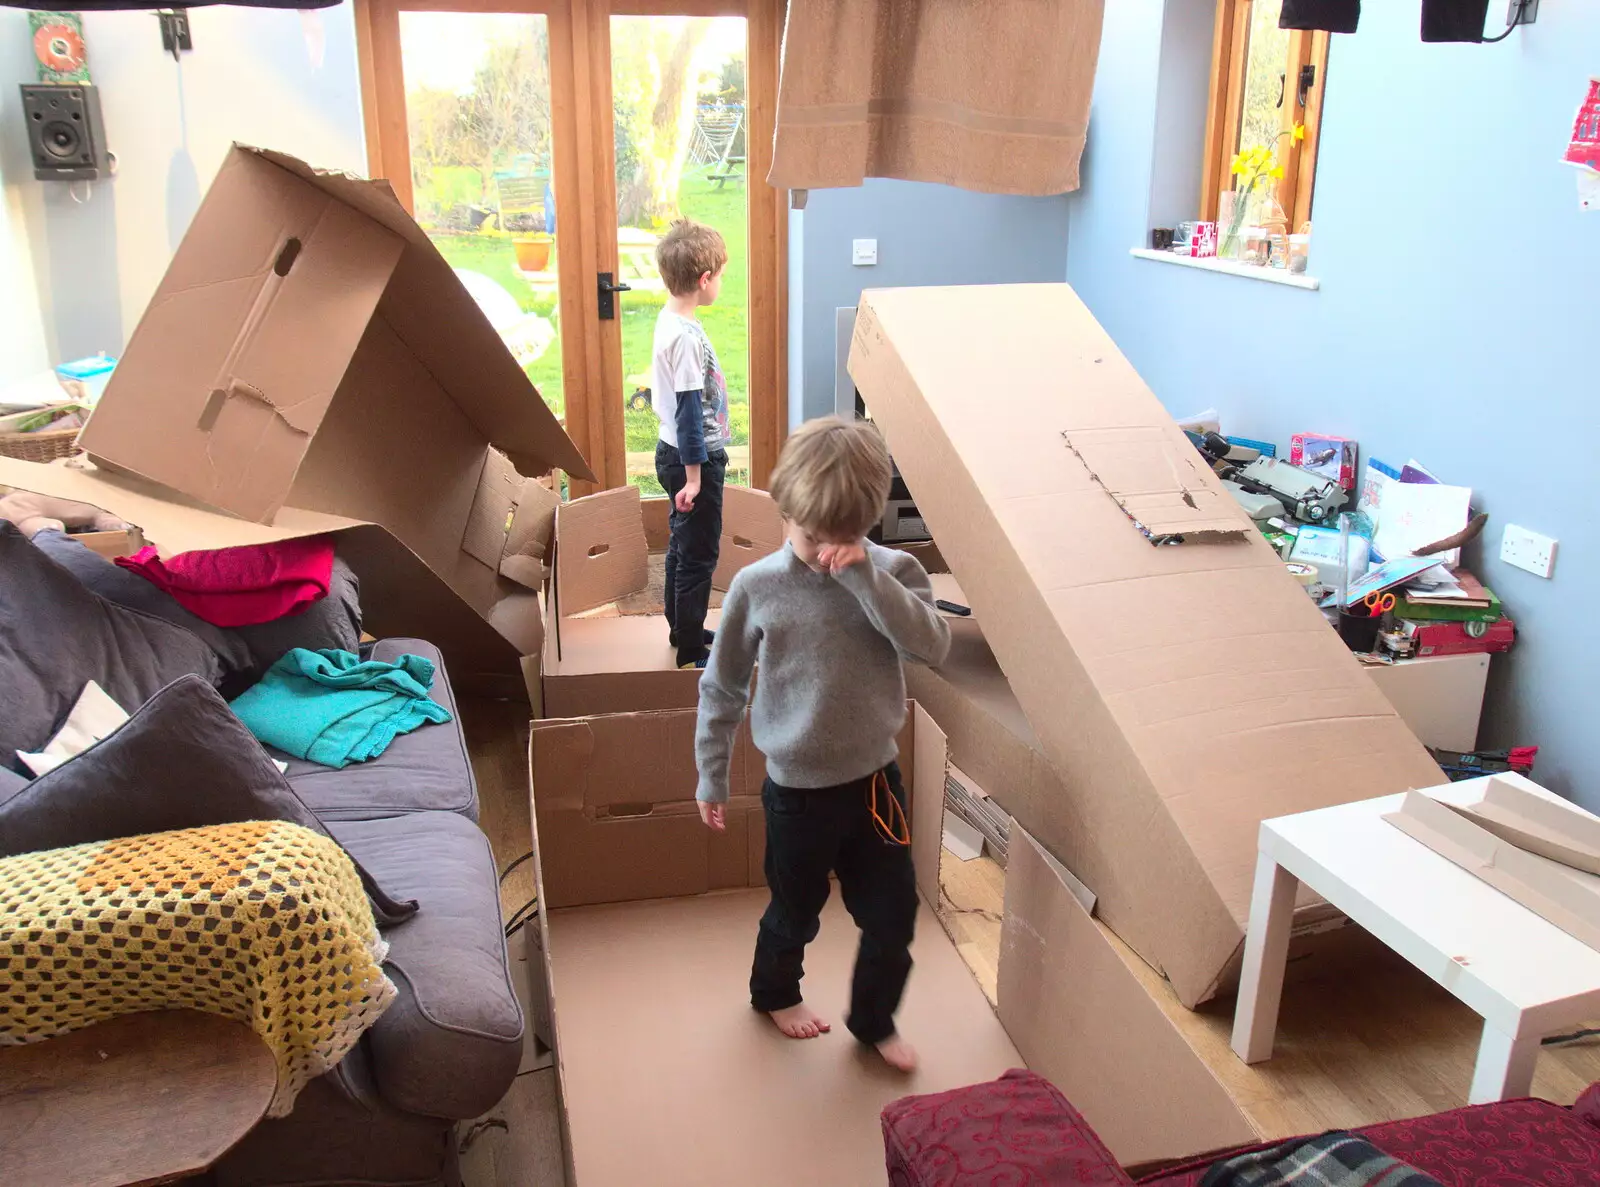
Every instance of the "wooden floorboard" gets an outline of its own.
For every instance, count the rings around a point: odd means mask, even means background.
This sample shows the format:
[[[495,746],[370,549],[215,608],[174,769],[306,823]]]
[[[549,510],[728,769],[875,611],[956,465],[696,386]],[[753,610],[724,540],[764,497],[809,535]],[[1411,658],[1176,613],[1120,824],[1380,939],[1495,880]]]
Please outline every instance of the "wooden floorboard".
[[[1217,1000],[1191,1012],[1180,1004],[1160,976],[1104,927],[1101,932],[1266,1140],[1453,1109],[1465,1105],[1481,1031],[1481,1019],[1439,986],[1359,929],[1347,929],[1327,976],[1296,981],[1292,971],[1285,989],[1274,1057],[1265,1063],[1247,1067],[1230,1050],[1233,1000]],[[992,985],[999,956],[1005,872],[986,856],[966,862],[943,853],[941,916],[981,985]],[[1600,1038],[1545,1048],[1535,1075],[1533,1095],[1568,1105],[1590,1084],[1600,1080]]]

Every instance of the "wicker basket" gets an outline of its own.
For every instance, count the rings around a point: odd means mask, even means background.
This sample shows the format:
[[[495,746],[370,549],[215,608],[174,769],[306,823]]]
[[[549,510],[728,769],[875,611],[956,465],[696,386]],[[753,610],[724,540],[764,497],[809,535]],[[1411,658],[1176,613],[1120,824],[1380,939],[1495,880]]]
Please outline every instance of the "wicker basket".
[[[77,438],[81,429],[75,427],[61,430],[47,430],[29,433],[0,433],[0,455],[36,463],[46,463],[78,453]]]

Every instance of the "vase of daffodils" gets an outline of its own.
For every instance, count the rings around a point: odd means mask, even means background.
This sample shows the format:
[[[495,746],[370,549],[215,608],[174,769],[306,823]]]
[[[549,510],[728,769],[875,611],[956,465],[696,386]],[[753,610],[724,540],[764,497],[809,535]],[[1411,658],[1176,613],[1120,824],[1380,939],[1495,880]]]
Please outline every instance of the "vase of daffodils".
[[[1249,224],[1247,216],[1260,205],[1260,198],[1270,198],[1270,184],[1285,177],[1285,170],[1274,150],[1264,145],[1258,145],[1242,150],[1233,157],[1230,172],[1237,179],[1233,189],[1222,194],[1219,209],[1219,224],[1222,228],[1217,254],[1222,258],[1237,259],[1240,251],[1242,229]],[[1292,129],[1281,132],[1278,139],[1289,138],[1291,150],[1305,139],[1304,125],[1296,124]]]

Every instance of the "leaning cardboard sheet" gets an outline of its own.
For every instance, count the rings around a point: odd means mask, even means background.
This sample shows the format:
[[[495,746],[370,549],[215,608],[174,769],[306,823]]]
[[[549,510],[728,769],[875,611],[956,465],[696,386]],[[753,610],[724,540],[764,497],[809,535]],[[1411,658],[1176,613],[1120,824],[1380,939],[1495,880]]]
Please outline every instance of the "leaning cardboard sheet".
[[[556,495],[530,478],[557,468],[582,479],[593,474],[448,265],[385,183],[322,172],[281,154],[235,146],[220,169],[80,440],[96,467],[83,473],[1,459],[0,484],[88,503],[139,526],[163,556],[327,533],[361,580],[369,630],[386,636],[424,635],[444,651],[459,684],[514,692],[526,675],[534,685],[543,636],[538,594]]]
[[[1260,819],[1437,783],[1437,767],[1115,345],[1068,285],[869,291],[859,309],[848,368],[988,642],[1041,762],[1014,788],[985,777],[982,746],[965,747],[965,723],[945,715],[941,700],[959,710],[965,697],[943,695],[918,673],[913,692],[948,731],[954,759],[1007,807],[1022,826],[1096,893],[1102,921],[1169,980],[1181,1003],[1191,1007],[1217,994],[1235,970],[1246,926]]]

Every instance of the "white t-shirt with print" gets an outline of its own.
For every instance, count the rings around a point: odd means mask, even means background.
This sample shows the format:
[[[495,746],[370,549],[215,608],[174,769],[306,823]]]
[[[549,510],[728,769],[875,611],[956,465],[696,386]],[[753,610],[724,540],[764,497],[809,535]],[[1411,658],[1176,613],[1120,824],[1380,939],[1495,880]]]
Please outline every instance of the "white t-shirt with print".
[[[731,440],[726,382],[714,349],[699,320],[663,309],[656,323],[653,348],[652,405],[658,417],[660,439],[675,448],[679,446],[676,418],[677,392],[697,390],[701,392],[702,423],[707,454],[726,447]]]

